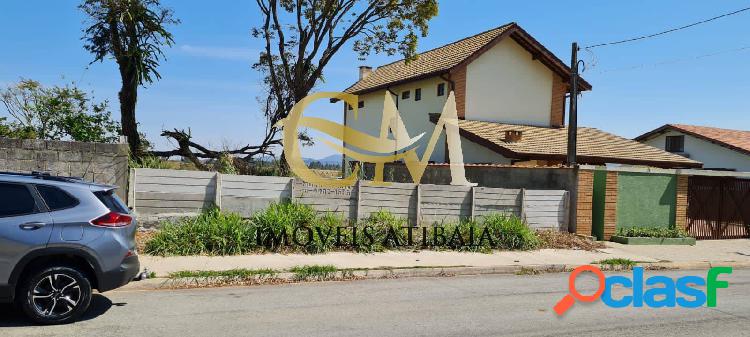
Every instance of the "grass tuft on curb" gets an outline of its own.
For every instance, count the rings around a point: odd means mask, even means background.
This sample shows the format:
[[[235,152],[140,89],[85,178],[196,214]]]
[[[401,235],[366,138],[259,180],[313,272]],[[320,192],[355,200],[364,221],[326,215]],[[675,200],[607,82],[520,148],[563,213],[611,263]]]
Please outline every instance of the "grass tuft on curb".
[[[332,265],[305,265],[301,266],[296,266],[288,270],[294,274],[294,278],[299,281],[318,280],[326,280],[333,279],[336,275],[338,268]]]
[[[181,271],[169,273],[167,277],[173,279],[178,278],[235,278],[244,279],[262,277],[267,277],[269,278],[276,277],[278,271],[271,269],[248,269],[241,268],[237,269],[218,271],[203,270],[197,271]]]
[[[628,269],[632,269],[637,264],[636,262],[626,258],[609,258],[599,261],[593,263],[597,264],[604,265],[611,267],[619,267]]]

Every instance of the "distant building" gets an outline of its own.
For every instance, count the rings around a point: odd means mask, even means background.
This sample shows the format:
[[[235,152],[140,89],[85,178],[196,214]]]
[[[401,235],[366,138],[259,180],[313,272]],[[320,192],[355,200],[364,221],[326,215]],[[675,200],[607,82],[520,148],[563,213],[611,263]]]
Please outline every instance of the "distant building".
[[[703,162],[705,169],[737,171],[750,171],[750,131],[735,130],[712,127],[676,124],[668,124],[639,136],[635,140],[688,158]]]

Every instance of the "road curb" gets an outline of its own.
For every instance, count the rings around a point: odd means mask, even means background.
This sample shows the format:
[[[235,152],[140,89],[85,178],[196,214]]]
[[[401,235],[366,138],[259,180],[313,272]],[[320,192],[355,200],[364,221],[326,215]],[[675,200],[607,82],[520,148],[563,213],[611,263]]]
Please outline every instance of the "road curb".
[[[295,274],[288,272],[279,273],[272,278],[237,283],[223,282],[221,278],[154,278],[136,282],[132,282],[119,290],[123,291],[134,290],[161,290],[185,288],[215,287],[225,285],[252,285],[307,282],[324,281],[337,281],[375,279],[386,279],[424,277],[443,277],[500,274],[511,274],[528,275],[571,271],[581,265],[573,264],[545,264],[541,265],[512,265],[477,267],[425,267],[403,268],[352,269],[341,270],[325,278],[298,280]],[[750,262],[720,261],[698,261],[696,262],[664,262],[642,263],[637,264],[648,270],[694,270],[709,269],[716,266],[727,266],[735,268],[750,268]],[[623,271],[627,269],[619,266],[600,265],[601,269],[607,271]]]

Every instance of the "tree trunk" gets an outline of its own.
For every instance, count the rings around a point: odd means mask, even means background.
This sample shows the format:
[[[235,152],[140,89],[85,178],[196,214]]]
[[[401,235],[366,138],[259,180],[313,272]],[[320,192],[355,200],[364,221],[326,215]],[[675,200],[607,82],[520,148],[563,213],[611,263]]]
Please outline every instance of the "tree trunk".
[[[131,156],[137,159],[141,156],[140,137],[137,128],[137,123],[135,114],[137,99],[137,92],[138,86],[136,70],[134,67],[128,67],[125,71],[121,71],[122,79],[122,85],[119,96],[121,115],[121,120],[122,134],[127,137]]]
[[[291,171],[288,163],[285,156],[285,152],[282,148],[282,151],[279,162],[279,175],[282,176],[291,176]]]

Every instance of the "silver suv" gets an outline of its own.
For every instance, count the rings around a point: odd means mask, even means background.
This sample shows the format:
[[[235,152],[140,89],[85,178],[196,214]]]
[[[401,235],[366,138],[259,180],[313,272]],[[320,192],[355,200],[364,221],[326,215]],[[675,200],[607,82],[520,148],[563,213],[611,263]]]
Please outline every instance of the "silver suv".
[[[80,179],[39,174],[0,173],[0,302],[15,302],[33,321],[43,324],[60,324],[74,321],[87,311],[92,297],[92,288],[102,292],[120,287],[131,281],[139,272],[139,263],[135,246],[136,223],[134,217],[114,192],[117,187],[84,182]]]

